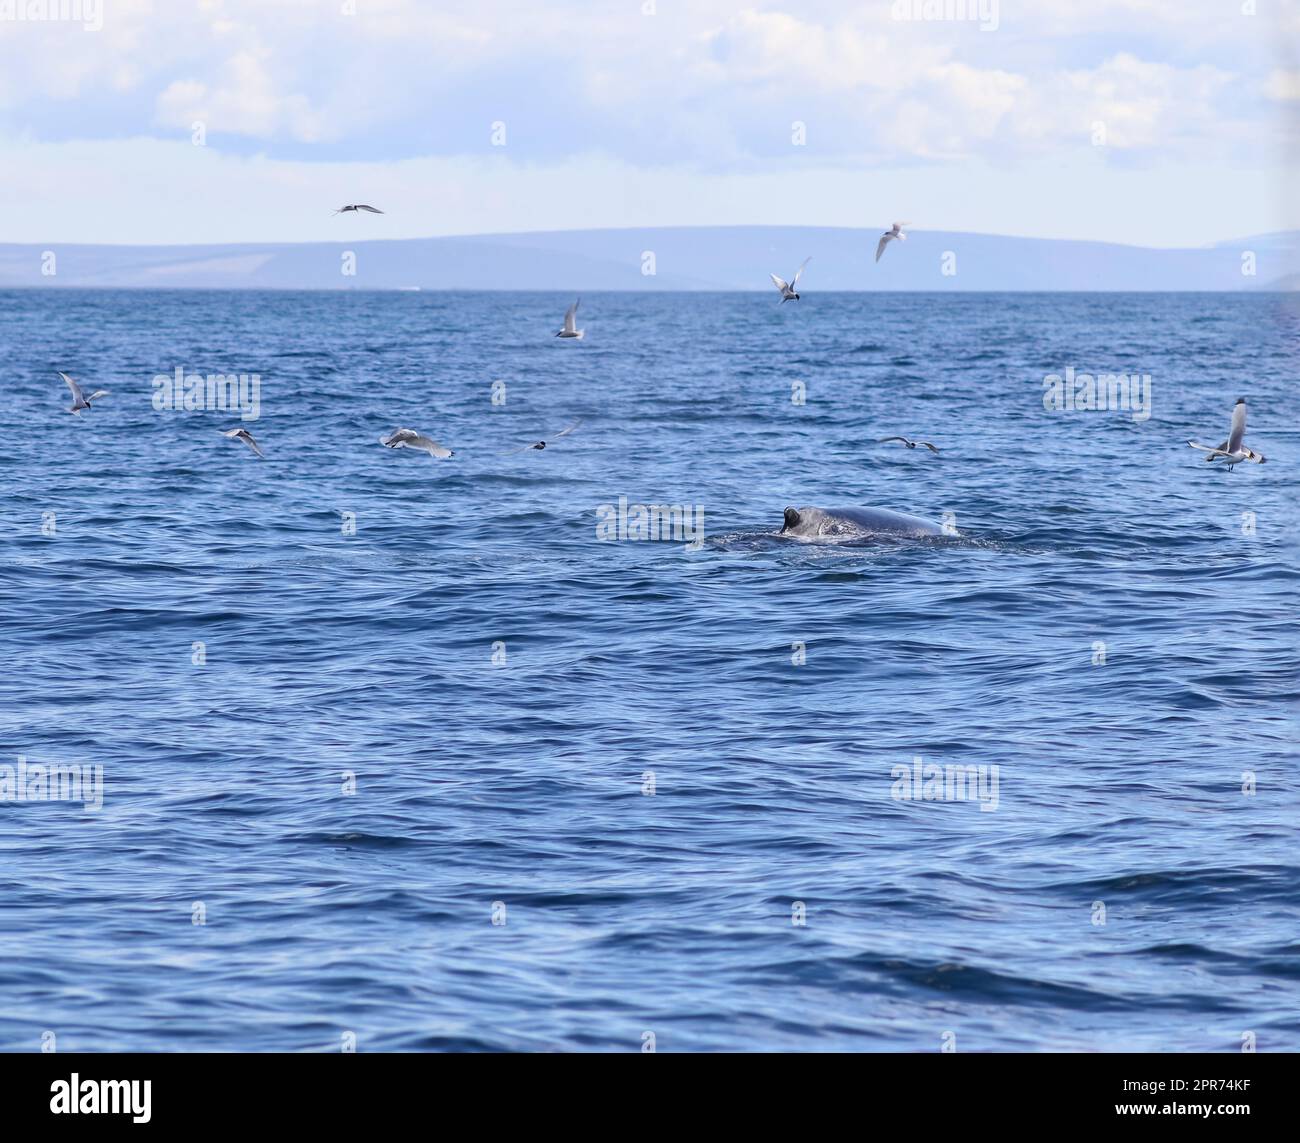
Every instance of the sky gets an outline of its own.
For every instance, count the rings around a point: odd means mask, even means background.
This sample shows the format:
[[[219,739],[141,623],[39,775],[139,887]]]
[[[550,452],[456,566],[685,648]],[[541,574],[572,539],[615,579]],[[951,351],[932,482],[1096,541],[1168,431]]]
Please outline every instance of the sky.
[[[750,224],[884,227],[899,219],[924,229],[1104,240],[1151,246],[1199,246],[1300,226],[1300,198],[1293,177],[1300,110],[1300,0],[345,0],[0,0],[0,242],[205,243],[332,240],[341,237],[395,238],[595,227]],[[331,215],[332,208],[360,201],[383,208],[385,215]]]

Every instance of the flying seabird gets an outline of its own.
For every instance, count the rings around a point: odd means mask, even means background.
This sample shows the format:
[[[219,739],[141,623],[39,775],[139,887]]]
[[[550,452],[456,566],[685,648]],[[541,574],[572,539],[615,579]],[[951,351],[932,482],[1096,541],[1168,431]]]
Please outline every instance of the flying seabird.
[[[335,214],[347,212],[353,212],[364,211],[372,213],[383,214],[385,212],[366,204],[348,204],[343,207],[338,209],[333,212]]]
[[[781,294],[781,305],[790,300],[800,300],[800,295],[796,290],[797,284],[803,271],[812,256],[808,256],[803,262],[793,277],[792,281],[788,283],[775,274],[770,274],[772,281]]]
[[[549,443],[545,440],[541,440],[510,451],[500,455],[513,455],[524,451],[535,450],[542,450],[546,448]],[[582,421],[580,420],[554,435],[551,439],[553,441],[568,435],[578,428]]]
[[[909,449],[915,449],[918,444],[927,448],[931,451],[937,454],[940,450],[938,447],[927,441],[914,441],[902,436],[892,436],[885,438],[880,438],[878,443],[884,443],[892,441],[900,441]]]
[[[227,438],[243,442],[259,457],[263,457],[264,455],[251,433],[245,428],[241,426],[230,430],[222,431],[221,435]]]
[[[73,404],[66,411],[79,416],[81,410],[91,408],[91,402],[101,397],[109,395],[109,390],[98,390],[87,397],[78,383],[66,373],[58,372],[59,376],[66,382],[73,395]]]
[[[1230,472],[1236,464],[1248,460],[1263,464],[1266,458],[1262,455],[1254,452],[1242,444],[1246,423],[1246,398],[1239,398],[1234,406],[1229,437],[1217,447],[1206,446],[1190,440],[1186,442],[1192,447],[1209,453],[1205,459],[1208,463],[1221,458],[1226,461]]]
[[[453,451],[411,429],[399,427],[386,437],[381,437],[380,442],[388,448],[408,448],[425,451],[432,457],[445,460],[453,455]]]
[[[576,329],[576,315],[580,302],[580,298],[566,311],[563,328],[554,335],[561,338],[581,340],[585,334],[585,330]]]
[[[906,222],[894,222],[891,229],[883,233],[878,243],[875,256],[875,262],[879,261],[886,247],[891,240],[896,239],[900,241],[905,241],[907,236],[903,233],[901,228],[910,224]]]

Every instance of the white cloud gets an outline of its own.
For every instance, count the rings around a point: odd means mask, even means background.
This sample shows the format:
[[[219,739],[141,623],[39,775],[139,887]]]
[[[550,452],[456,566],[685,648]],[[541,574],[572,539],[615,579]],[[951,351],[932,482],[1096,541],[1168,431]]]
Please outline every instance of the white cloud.
[[[1184,69],[1144,60],[1128,53],[1119,53],[1094,68],[1073,70],[1043,80],[1017,126],[1022,138],[1046,141],[1088,141],[1094,122],[1105,126],[1106,147],[1120,151],[1181,152],[1189,155],[1233,145],[1239,139],[1235,132],[1223,139],[1226,123],[1220,107],[1221,96],[1234,77],[1205,64]]]
[[[1300,71],[1277,69],[1271,73],[1268,79],[1266,89],[1271,99],[1284,102],[1300,101]]]
[[[776,174],[806,180],[930,167],[938,185],[962,186],[974,164],[1052,164],[1150,169],[1153,186],[1179,193],[1160,173],[1202,161],[1255,166],[1297,90],[1295,61],[1276,56],[1279,24],[1265,16],[1244,17],[1234,0],[1220,6],[1170,5],[1164,0],[1001,0],[997,31],[984,32],[972,21],[894,21],[889,0],[660,0],[655,16],[643,16],[638,0],[593,5],[585,0],[480,0],[457,6],[423,0],[359,0],[355,17],[341,14],[341,0],[111,0],[100,33],[56,24],[0,24],[0,138],[30,140],[25,166],[50,153],[35,144],[117,141],[120,167],[144,137],[187,142],[193,121],[205,122],[210,153],[264,154],[269,162],[238,168],[243,179],[292,179],[303,193],[321,193],[311,170],[354,173],[326,184],[329,198],[350,199],[425,160],[471,181],[470,197],[515,193],[474,172],[509,169],[573,178],[567,201],[582,203],[591,196],[580,178],[594,170],[622,170],[633,182],[613,195],[626,223],[649,209],[637,189],[653,183],[663,193],[732,176],[749,188]],[[508,124],[508,147],[490,147],[490,125],[500,118]],[[1096,120],[1107,124],[1107,147],[1092,148],[1089,135]],[[807,146],[792,146],[793,122],[807,124]],[[431,213],[432,232],[448,229],[445,214]],[[820,187],[806,181],[805,198],[823,197]],[[437,200],[460,191],[444,184]]]
[[[202,121],[212,132],[266,139],[285,137],[302,142],[314,142],[336,138],[328,120],[303,93],[278,91],[264,56],[244,49],[229,57],[214,89],[197,80],[174,80],[157,98],[156,122],[188,131],[193,122]]]
[[[1235,76],[1230,64],[1240,38],[1265,29],[1263,18],[1192,15],[1157,0],[1040,0],[1032,5],[1002,5],[998,32],[982,33],[974,22],[900,22],[891,17],[891,3],[694,1],[690,6],[659,4],[659,15],[644,17],[635,2],[596,8],[570,0],[485,0],[453,10],[413,0],[364,0],[353,17],[315,0],[208,0],[194,6],[119,0],[108,8],[100,34],[60,25],[13,25],[0,31],[0,106],[38,138],[75,137],[76,112],[59,115],[58,103],[110,94],[113,121],[95,123],[96,137],[180,128],[202,118],[215,136],[265,143],[353,142],[393,156],[479,151],[491,120],[509,114],[526,129],[515,140],[553,158],[595,150],[631,158],[719,165],[784,155],[794,118],[809,124],[810,146],[820,155],[862,162],[991,154],[1011,145],[1021,154],[1074,146],[1092,118],[1113,122],[1115,147],[1231,144],[1238,126],[1216,101]],[[1064,65],[1061,56],[1087,37],[1105,32],[1110,42],[1161,36],[1177,57],[1186,41],[1205,42],[1207,21],[1221,44],[1226,64],[1166,61],[1094,46],[1091,59]]]

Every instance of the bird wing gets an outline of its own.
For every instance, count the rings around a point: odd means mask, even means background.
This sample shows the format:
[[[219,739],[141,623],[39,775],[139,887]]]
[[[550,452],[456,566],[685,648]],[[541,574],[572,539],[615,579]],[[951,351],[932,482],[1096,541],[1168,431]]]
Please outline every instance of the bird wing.
[[[355,209],[362,210],[373,213],[377,213],[381,214],[385,212],[367,204],[358,204]]]
[[[770,276],[776,288],[784,294],[789,287],[788,283],[777,275],[773,273]]]
[[[791,283],[791,287],[792,289],[796,287],[805,267],[811,259],[810,255],[801,264],[794,277]]]
[[[89,402],[111,394],[109,390],[97,390],[85,399]]]
[[[940,448],[936,446],[929,442],[922,441],[921,443],[931,451],[936,454],[940,452]]]
[[[580,297],[566,312],[564,320],[564,330],[567,332],[576,332],[576,315],[580,302]]]
[[[432,456],[441,459],[449,458],[452,454],[452,450],[446,448],[439,443],[429,438],[417,436],[411,447],[419,448],[427,452]]]
[[[568,435],[578,428],[583,421],[580,419],[555,435],[554,439]]]
[[[888,243],[893,236],[892,233],[886,232],[880,239],[876,248],[875,261],[879,261]]]
[[[403,446],[408,442],[418,438],[418,434],[412,430],[407,428],[397,428],[385,438],[381,438],[381,443],[388,447],[394,448]]]
[[[911,224],[908,222],[904,221],[902,222],[893,222],[892,227],[893,231],[897,233],[902,230],[900,229]]]
[[[1238,403],[1234,407],[1229,438],[1226,443],[1227,452],[1234,453],[1240,450],[1246,425],[1246,404]]]
[[[59,372],[58,374],[66,383],[71,391],[76,402],[81,402],[85,400],[81,389],[79,385],[75,380],[65,373]]]
[[[885,438],[880,438],[877,443],[886,443],[892,441],[899,441],[905,443],[909,443],[905,437],[899,436],[893,436]]]
[[[1215,453],[1223,451],[1224,445],[1216,446],[1208,446],[1188,439],[1187,444],[1195,449],[1208,452]]]

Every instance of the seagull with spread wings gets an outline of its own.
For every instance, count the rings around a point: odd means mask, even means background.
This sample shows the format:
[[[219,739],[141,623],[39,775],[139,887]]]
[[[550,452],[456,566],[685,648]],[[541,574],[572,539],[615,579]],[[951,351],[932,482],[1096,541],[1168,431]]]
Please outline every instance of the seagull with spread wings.
[[[941,451],[938,447],[927,441],[914,441],[902,436],[893,436],[879,439],[878,443],[885,443],[893,441],[897,441],[901,442],[909,449],[915,449],[919,444],[936,454]]]
[[[565,313],[563,328],[554,335],[561,338],[581,340],[585,335],[585,330],[579,330],[576,326],[576,316],[581,299],[579,297]]]
[[[906,222],[894,222],[891,229],[883,233],[879,240],[875,256],[875,262],[879,261],[888,244],[893,240],[905,241],[907,236],[901,228],[910,224]]]
[[[98,390],[87,396],[79,384],[72,377],[65,373],[57,372],[59,376],[66,382],[73,396],[73,403],[66,411],[79,417],[81,410],[91,408],[91,402],[108,395],[110,391],[104,390]]]
[[[773,283],[781,294],[781,305],[790,300],[800,300],[800,295],[797,291],[797,285],[805,267],[811,259],[811,255],[805,259],[796,272],[791,282],[788,283],[775,274],[770,274]]]
[[[532,450],[543,450],[548,447],[548,441],[541,440],[510,451],[500,455],[514,455],[521,452]],[[570,434],[583,422],[579,420],[555,435],[551,440],[552,442]]]
[[[1229,437],[1217,447],[1207,446],[1190,440],[1187,442],[1191,447],[1208,453],[1204,460],[1211,462],[1217,459],[1225,459],[1229,472],[1239,463],[1248,460],[1263,464],[1266,458],[1246,447],[1242,444],[1246,423],[1246,398],[1239,398],[1234,406],[1233,410]]]
[[[245,444],[259,457],[264,457],[262,450],[247,428],[241,426],[231,430],[221,431],[220,435],[230,439],[239,441]]]
[[[380,443],[389,448],[408,448],[426,452],[431,458],[446,459],[453,455],[453,451],[409,428],[399,427],[386,437],[380,437]]]

